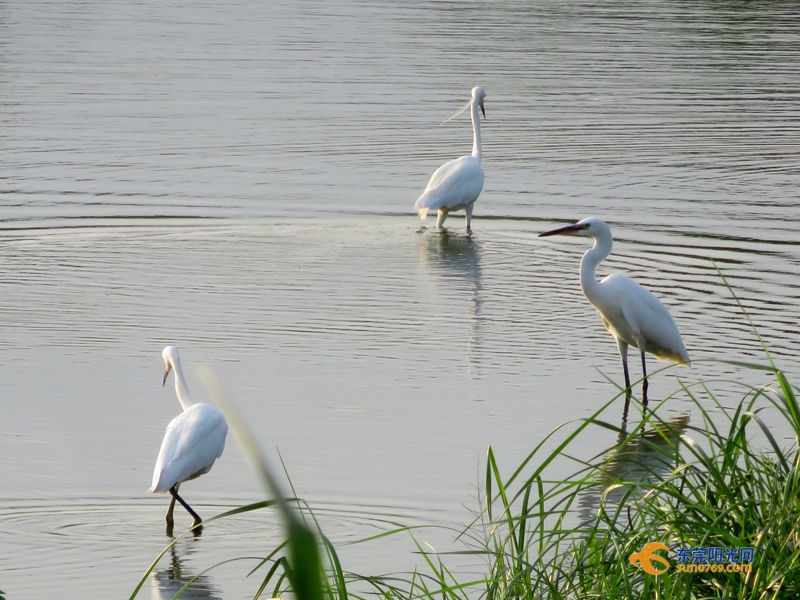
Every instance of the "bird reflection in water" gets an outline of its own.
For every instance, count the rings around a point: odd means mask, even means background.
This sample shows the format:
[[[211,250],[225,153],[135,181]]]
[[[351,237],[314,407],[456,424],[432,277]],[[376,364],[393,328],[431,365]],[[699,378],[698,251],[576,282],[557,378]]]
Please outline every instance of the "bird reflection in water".
[[[616,445],[604,456],[594,479],[597,484],[586,488],[579,501],[580,513],[582,521],[594,521],[602,500],[608,513],[613,513],[609,508],[618,505],[629,491],[628,485],[616,485],[626,482],[645,483],[656,482],[673,468],[675,461],[675,448],[680,437],[685,431],[689,422],[689,414],[682,414],[671,419],[652,424],[652,427],[630,436],[623,427],[618,435]]]
[[[197,541],[188,539],[180,541],[170,548],[170,564],[153,572],[151,578],[154,599],[161,600],[171,599],[189,582],[188,586],[179,597],[183,600],[222,600],[222,592],[214,586],[209,576],[205,575],[196,576],[184,567],[185,560],[193,551],[191,545]]]
[[[467,360],[471,367],[471,376],[478,376],[477,372],[481,333],[482,291],[481,244],[478,237],[473,234],[457,234],[443,230],[434,234],[418,235],[419,261],[420,269],[431,283],[424,312],[434,318],[464,320],[468,325]],[[438,322],[437,326],[450,326]]]

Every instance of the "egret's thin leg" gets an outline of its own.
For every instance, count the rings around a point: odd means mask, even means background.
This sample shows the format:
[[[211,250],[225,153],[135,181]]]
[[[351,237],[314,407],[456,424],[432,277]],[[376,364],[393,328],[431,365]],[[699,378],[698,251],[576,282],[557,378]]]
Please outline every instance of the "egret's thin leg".
[[[630,382],[628,366],[627,361],[627,357],[622,358],[624,374],[626,390],[625,389],[626,396],[624,408],[623,413],[623,423],[626,423],[628,418],[629,406],[631,398],[631,386]]]
[[[622,361],[625,381],[625,389],[626,397],[623,415],[623,423],[626,423],[628,415],[631,396],[631,386],[627,361],[628,348],[628,344],[618,338],[616,339],[619,353]]]
[[[197,525],[203,521],[198,514],[178,495],[177,491],[176,486],[172,486],[174,487],[169,490],[173,497],[175,499],[187,510],[194,519],[193,526]]]
[[[467,205],[465,209],[466,219],[466,228],[467,232],[471,232],[471,221],[474,204],[474,202]]]
[[[448,215],[448,211],[446,208],[438,209],[438,213],[436,226],[437,228],[441,228]]]
[[[642,363],[643,375],[643,384],[642,388],[643,400],[642,402],[644,411],[646,412],[647,405],[648,401],[647,395],[648,387],[648,382],[646,369],[646,365],[645,352],[641,352]]]
[[[176,496],[172,495],[169,506],[166,516],[166,522],[168,529],[172,529],[174,525],[174,519],[173,515],[175,504],[175,497]],[[175,490],[175,494],[177,494],[177,490],[180,484],[176,484],[173,488]],[[172,490],[170,490],[171,494],[172,494]]]

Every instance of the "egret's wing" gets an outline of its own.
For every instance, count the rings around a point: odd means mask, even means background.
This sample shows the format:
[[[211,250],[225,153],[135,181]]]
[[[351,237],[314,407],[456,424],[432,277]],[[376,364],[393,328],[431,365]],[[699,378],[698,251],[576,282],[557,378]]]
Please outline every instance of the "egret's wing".
[[[479,161],[471,156],[465,156],[445,164],[435,171],[423,194],[416,200],[415,207],[419,210],[427,209],[436,210],[443,208],[453,208],[471,203],[477,199],[482,189],[484,181],[484,175]]]
[[[151,487],[148,491],[155,493],[165,493],[172,485],[166,486],[160,485],[166,464],[170,462],[175,454],[175,449],[179,440],[179,434],[177,434],[174,427],[177,421],[182,415],[172,420],[167,427],[155,465]]]
[[[618,303],[623,316],[631,331],[635,335],[640,335],[642,318],[647,316],[645,311],[644,315],[639,309],[639,303],[641,299],[641,293],[647,291],[631,279],[623,275],[615,274],[606,278],[613,282],[619,288],[618,295]]]
[[[660,300],[648,290],[629,278],[631,286],[622,303],[623,314],[635,332],[639,333],[646,343],[646,350],[662,360],[670,360],[680,363],[688,362],[689,358],[677,327],[667,309]]]
[[[223,451],[227,432],[227,424],[223,416],[217,409],[205,404],[195,404],[170,422],[167,429],[155,467],[151,492],[158,493],[166,492],[175,484],[192,478],[208,471]]]
[[[637,285],[634,281],[622,274],[613,274],[604,278],[601,282],[602,296],[590,301],[601,314],[606,328],[618,339],[622,339],[625,343],[638,347],[638,342],[641,338],[640,319],[634,308],[635,289]]]

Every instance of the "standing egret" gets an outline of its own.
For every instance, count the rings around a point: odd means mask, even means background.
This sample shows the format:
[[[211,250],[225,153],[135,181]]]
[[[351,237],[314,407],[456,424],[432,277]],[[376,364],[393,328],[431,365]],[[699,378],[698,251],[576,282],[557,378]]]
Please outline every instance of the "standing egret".
[[[472,97],[469,103],[456,114],[470,107],[473,130],[473,147],[471,155],[464,156],[446,163],[437,169],[432,176],[423,194],[417,199],[415,206],[421,219],[425,219],[429,210],[438,210],[436,227],[441,228],[449,212],[464,209],[466,216],[466,228],[469,233],[474,203],[482,191],[484,175],[480,162],[481,154],[480,118],[478,108],[482,112],[485,119],[484,103],[485,93],[481,87],[474,87],[472,91]]]
[[[641,353],[643,376],[643,406],[646,410],[648,385],[645,358],[645,352],[649,352],[661,360],[668,360],[680,364],[689,364],[690,359],[675,323],[666,308],[653,294],[633,280],[624,275],[615,273],[598,282],[595,276],[596,267],[610,254],[613,242],[611,232],[605,222],[596,218],[589,218],[572,225],[542,233],[540,237],[555,235],[576,235],[591,236],[594,240],[594,246],[583,255],[580,268],[581,287],[585,296],[601,315],[606,328],[615,338],[623,365],[626,389],[626,401],[622,421],[627,420],[631,389],[627,360],[628,346],[635,346]]]
[[[170,422],[167,428],[156,463],[151,487],[148,491],[155,493],[164,493],[168,491],[172,496],[166,517],[168,534],[174,525],[173,514],[176,499],[193,517],[193,527],[202,522],[198,514],[178,495],[178,489],[181,483],[198,477],[208,472],[216,461],[223,453],[227,431],[227,423],[222,413],[212,406],[202,403],[195,404],[191,399],[181,366],[178,350],[175,346],[168,346],[162,352],[165,368],[162,385],[166,383],[169,372],[173,370],[175,374],[175,391],[184,411]]]

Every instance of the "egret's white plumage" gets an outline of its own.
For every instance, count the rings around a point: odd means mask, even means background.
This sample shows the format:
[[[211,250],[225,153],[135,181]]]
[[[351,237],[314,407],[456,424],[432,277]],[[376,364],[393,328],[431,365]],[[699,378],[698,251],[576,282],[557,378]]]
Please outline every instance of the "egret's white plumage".
[[[474,203],[482,191],[484,175],[481,165],[481,143],[479,110],[485,114],[483,101],[486,95],[482,88],[476,86],[472,91],[472,98],[464,109],[470,108],[473,130],[473,147],[471,155],[464,156],[444,164],[434,172],[424,192],[414,204],[421,219],[425,219],[430,210],[438,211],[436,228],[441,228],[449,212],[464,209],[466,216],[467,232],[471,227],[471,221]]]
[[[207,404],[192,402],[181,366],[178,350],[175,346],[168,346],[163,350],[162,357],[165,363],[164,384],[170,371],[174,371],[176,393],[184,411],[170,422],[167,428],[156,463],[150,493],[164,493],[169,491],[173,497],[167,515],[167,524],[171,527],[175,498],[179,501],[195,519],[195,525],[200,522],[200,518],[177,493],[178,488],[181,483],[195,478],[208,472],[223,453],[228,426],[225,418],[219,410]]]
[[[594,240],[594,246],[585,253],[581,261],[580,272],[581,288],[586,297],[602,316],[605,326],[615,338],[623,364],[627,395],[624,415],[627,419],[630,384],[627,362],[628,347],[633,346],[641,352],[643,373],[643,405],[647,404],[647,378],[645,360],[645,351],[660,359],[689,365],[690,359],[675,323],[666,308],[652,293],[630,278],[621,274],[612,274],[598,282],[595,275],[596,268],[611,252],[613,241],[610,229],[603,220],[595,218],[589,218],[572,225],[543,233],[539,237],[559,234],[591,236]]]

